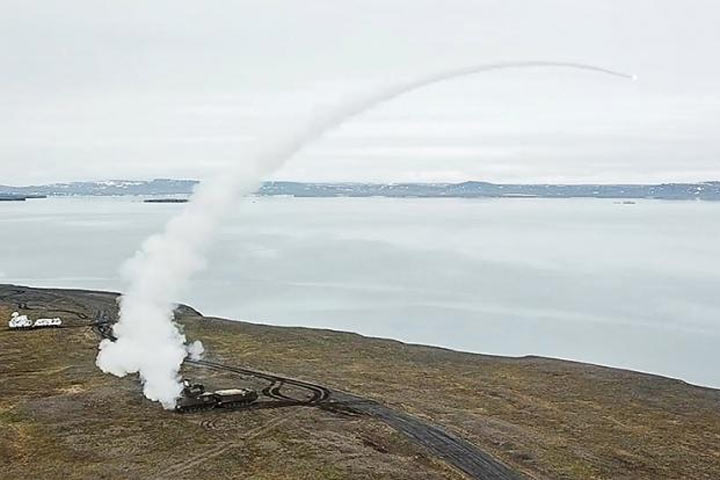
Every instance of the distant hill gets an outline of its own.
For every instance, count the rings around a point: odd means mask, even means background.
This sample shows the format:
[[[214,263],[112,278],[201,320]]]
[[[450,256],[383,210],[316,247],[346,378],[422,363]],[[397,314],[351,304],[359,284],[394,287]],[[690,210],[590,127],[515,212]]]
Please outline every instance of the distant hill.
[[[190,194],[198,181],[192,180],[156,179],[149,181],[111,180],[106,181],[58,183],[17,187],[0,185],[0,196],[10,196],[14,195],[26,197],[30,195],[65,196],[76,196],[80,195],[99,196],[140,195],[161,195]]]
[[[258,193],[262,195],[290,195],[298,197],[367,197],[371,196],[392,197],[427,197],[431,198],[448,197],[474,198],[479,197],[527,197],[560,198],[586,197],[628,199],[647,198],[687,200],[720,200],[720,182],[706,182],[691,184],[629,185],[593,184],[579,185],[541,184],[496,184],[485,182],[470,181],[461,183],[406,183],[388,184],[265,182]]]
[[[720,181],[693,183],[671,183],[652,185],[628,184],[498,184],[475,181],[459,183],[311,183],[274,181],[264,183],[256,194],[266,196],[322,197],[376,197],[469,198],[491,197],[596,198],[637,199],[643,198],[677,200],[720,200]],[[189,195],[199,182],[194,180],[155,179],[150,181],[113,180],[97,182],[76,182],[18,187],[0,185],[0,197],[27,196],[73,196],[78,195],[101,196],[136,195],[154,196],[159,195]]]

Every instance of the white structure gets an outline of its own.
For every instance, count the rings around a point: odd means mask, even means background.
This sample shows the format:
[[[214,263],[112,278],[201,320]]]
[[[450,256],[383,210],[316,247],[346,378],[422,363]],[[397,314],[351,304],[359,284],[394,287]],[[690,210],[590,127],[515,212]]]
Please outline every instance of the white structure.
[[[35,321],[33,325],[34,328],[43,327],[56,327],[61,326],[62,322],[60,318],[40,318]]]
[[[13,312],[8,325],[10,329],[29,328],[58,327],[62,325],[62,322],[60,318],[42,318],[38,319],[34,322],[25,315],[21,315],[17,312]]]
[[[33,326],[33,322],[25,315],[19,315],[18,312],[13,312],[10,319],[9,324],[9,328],[29,328]]]

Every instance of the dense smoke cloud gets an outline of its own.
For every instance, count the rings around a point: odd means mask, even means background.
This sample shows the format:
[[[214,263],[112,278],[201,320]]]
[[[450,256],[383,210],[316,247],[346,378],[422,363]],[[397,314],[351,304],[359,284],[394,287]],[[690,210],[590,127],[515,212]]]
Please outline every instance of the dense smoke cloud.
[[[120,319],[113,329],[118,341],[102,340],[96,363],[101,370],[119,376],[139,372],[146,398],[160,402],[166,408],[172,408],[182,389],[179,372],[183,360],[189,354],[196,356],[202,353],[202,344],[186,345],[186,339],[173,321],[174,302],[192,274],[204,266],[204,251],[227,209],[241,196],[255,190],[263,178],[278,168],[297,151],[330,129],[376,105],[423,86],[458,77],[493,70],[546,67],[579,69],[628,78],[625,74],[583,64],[551,62],[513,62],[474,66],[443,72],[401,83],[344,103],[337,108],[322,112],[312,120],[294,130],[282,132],[262,143],[230,172],[214,180],[199,185],[182,212],[168,222],[163,232],[149,237],[133,258],[124,266],[124,273],[130,285],[120,302]]]

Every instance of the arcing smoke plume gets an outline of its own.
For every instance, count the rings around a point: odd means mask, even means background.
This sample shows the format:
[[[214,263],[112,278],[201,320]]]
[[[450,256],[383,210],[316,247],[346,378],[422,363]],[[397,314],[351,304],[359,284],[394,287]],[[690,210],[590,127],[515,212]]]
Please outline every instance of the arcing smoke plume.
[[[124,267],[124,273],[130,284],[120,303],[120,319],[114,327],[115,342],[106,339],[101,342],[96,363],[101,370],[121,377],[130,373],[138,373],[144,385],[144,395],[151,400],[158,401],[166,408],[172,408],[182,389],[179,374],[180,365],[188,354],[195,356],[202,353],[202,345],[198,342],[186,346],[186,339],[173,321],[174,302],[179,296],[190,276],[204,266],[204,250],[225,211],[238,198],[255,190],[263,178],[275,170],[300,149],[334,127],[380,103],[427,85],[480,72],[516,68],[566,68],[586,70],[626,78],[634,78],[629,75],[589,65],[560,62],[510,62],[475,66],[452,70],[401,83],[342,104],[337,108],[323,112],[308,123],[280,138],[272,138],[231,171],[216,180],[200,184],[182,212],[168,222],[163,232],[149,237],[136,254]]]

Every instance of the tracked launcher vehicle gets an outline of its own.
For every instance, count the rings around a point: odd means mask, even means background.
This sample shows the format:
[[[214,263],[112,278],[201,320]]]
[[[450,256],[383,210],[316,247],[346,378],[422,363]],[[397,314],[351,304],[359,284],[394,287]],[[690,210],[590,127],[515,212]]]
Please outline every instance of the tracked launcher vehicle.
[[[206,392],[205,387],[201,384],[193,384],[188,380],[183,380],[183,387],[182,395],[177,401],[175,411],[182,413],[215,408],[233,408],[248,405],[254,402],[258,399],[258,395],[256,391],[244,388],[219,390],[212,392]]]

